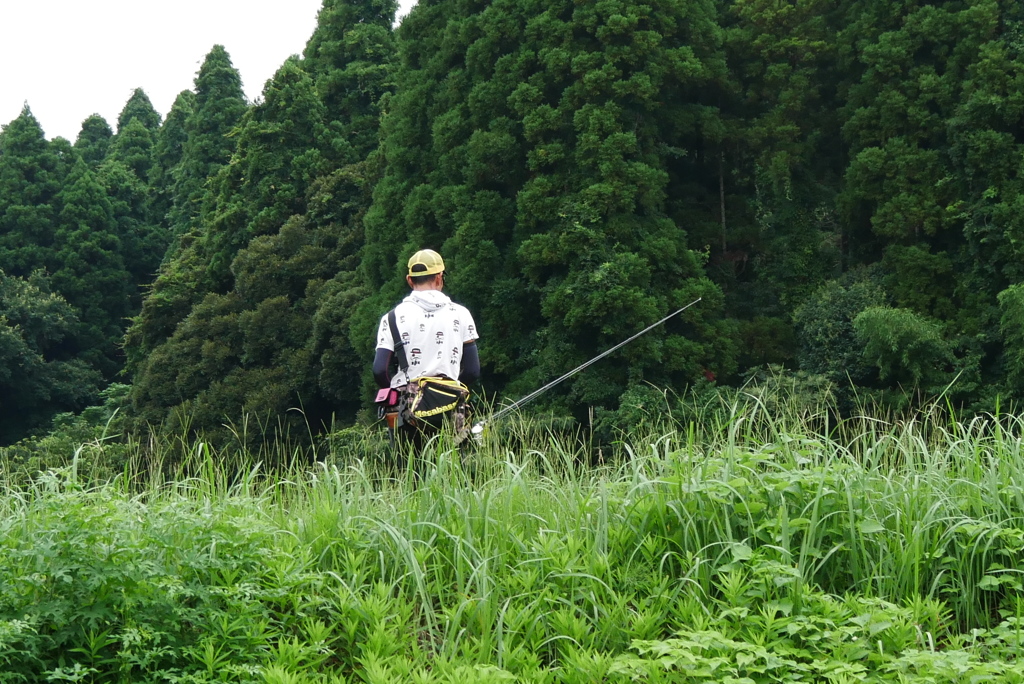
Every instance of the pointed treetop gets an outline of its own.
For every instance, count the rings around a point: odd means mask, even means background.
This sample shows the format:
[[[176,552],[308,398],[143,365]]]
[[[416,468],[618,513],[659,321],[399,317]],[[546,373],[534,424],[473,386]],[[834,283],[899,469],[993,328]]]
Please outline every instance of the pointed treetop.
[[[155,216],[163,218],[167,215],[172,203],[171,187],[173,183],[173,170],[181,161],[184,145],[187,139],[186,123],[193,110],[195,102],[195,93],[190,90],[185,90],[179,93],[168,113],[166,119],[154,138],[153,163],[150,172],[150,182],[155,192],[152,208]]]
[[[185,129],[186,122],[193,110],[195,103],[195,93],[190,90],[183,90],[177,96],[164,122],[155,138],[154,152],[157,164],[165,173],[180,161],[182,146],[187,137]]]
[[[94,166],[104,159],[110,141],[113,135],[113,131],[105,119],[100,114],[93,114],[84,120],[80,131],[75,142],[74,146],[80,153],[85,161]]]
[[[60,193],[62,207],[59,215],[62,226],[58,231],[58,241],[62,238],[62,231],[86,229],[92,232],[112,229],[113,221],[110,201],[105,190],[84,160],[80,158],[75,161],[65,180]]]
[[[380,114],[378,107],[381,97],[393,87],[392,73],[397,51],[392,25],[397,4],[394,0],[326,0],[318,15],[316,28],[306,45],[303,55],[303,68],[314,78],[318,92],[331,117],[340,124],[338,138],[361,159],[377,145],[377,128]]]
[[[223,45],[214,45],[205,58],[195,80],[195,89],[197,97],[197,103],[200,108],[208,101],[228,97],[238,97],[244,104],[244,94],[240,74],[234,67],[229,56]]]
[[[167,117],[168,121],[177,116],[184,120],[194,107],[195,99],[195,94],[192,90],[186,89],[179,92],[175,99],[169,112]]]
[[[109,150],[109,157],[118,160],[133,170],[139,179],[147,179],[150,168],[153,163],[153,142],[154,134],[137,118],[132,118],[111,143]]]
[[[13,148],[19,148],[23,151],[27,151],[28,147],[40,150],[44,149],[48,146],[43,129],[33,114],[26,102],[19,116],[4,127],[0,136],[0,155]]]
[[[154,131],[159,128],[161,121],[160,115],[155,111],[149,98],[141,88],[136,88],[118,117],[117,126],[120,133],[132,119],[138,119],[149,131]]]
[[[386,28],[390,32],[398,5],[397,0],[325,0],[317,18],[317,26],[307,43],[303,52],[303,58],[318,63],[316,70],[321,70],[326,66],[341,67],[357,53],[373,47],[357,41],[345,41],[346,34],[364,25],[374,25]],[[344,60],[339,62],[339,57]]]
[[[173,205],[169,217],[175,231],[181,233],[189,229],[198,216],[208,178],[212,176],[220,166],[228,162],[235,147],[235,140],[227,136],[240,121],[248,106],[241,85],[241,79],[223,46],[215,45],[202,64],[195,81],[196,95],[194,105],[185,122],[185,138],[182,143],[180,161],[174,173],[175,179],[172,187]],[[162,157],[164,149],[157,152]]]

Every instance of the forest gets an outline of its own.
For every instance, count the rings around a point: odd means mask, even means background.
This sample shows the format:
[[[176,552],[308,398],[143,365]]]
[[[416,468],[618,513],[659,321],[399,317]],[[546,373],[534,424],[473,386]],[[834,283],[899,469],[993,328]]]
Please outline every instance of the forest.
[[[212,46],[193,82],[161,116],[139,83],[115,123],[91,115],[74,141],[47,137],[28,105],[0,136],[0,684],[595,684],[1024,684],[1024,270],[1024,3],[1005,0],[422,0],[396,25],[394,0],[324,0],[314,33],[249,102],[225,46]],[[677,316],[459,446],[444,431],[399,468],[373,408],[371,363],[378,319],[404,295],[406,258],[425,246],[444,254],[447,292],[474,312],[484,378],[474,387],[479,414],[524,396],[697,299]]]
[[[210,435],[210,440],[269,436],[297,427],[316,430],[372,419],[370,364],[378,318],[403,296],[405,259],[423,246],[440,250],[448,265],[447,292],[470,308],[479,324],[484,396],[492,400],[522,396],[700,296],[701,303],[545,396],[548,409],[599,425],[627,423],[631,409],[671,391],[714,391],[784,376],[804,393],[833,396],[840,411],[865,398],[896,410],[939,397],[962,416],[994,411],[1024,398],[1024,5],[1006,0],[647,0],[423,0],[396,26],[393,0],[325,0],[305,49],[282,64],[255,103],[247,101],[227,50],[217,44],[165,117],[155,111],[141,83],[115,122],[89,116],[75,141],[47,139],[29,105],[0,134],[0,443],[8,445],[115,406],[127,430]]]

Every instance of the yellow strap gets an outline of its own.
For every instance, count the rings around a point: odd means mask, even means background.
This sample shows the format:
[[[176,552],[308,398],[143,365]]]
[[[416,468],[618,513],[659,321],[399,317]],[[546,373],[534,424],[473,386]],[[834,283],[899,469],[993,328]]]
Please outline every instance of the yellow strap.
[[[414,416],[424,418],[440,414],[455,409],[459,403],[459,392],[444,391],[441,387],[462,390],[468,399],[469,389],[463,384],[455,380],[444,378],[425,376],[415,379],[421,393],[416,399],[412,408],[412,412]],[[432,391],[445,396],[451,397],[454,400],[449,404],[427,411],[418,411],[415,407],[419,402],[422,395],[423,388],[428,383],[434,385]]]
[[[424,376],[414,380],[421,389],[425,383],[431,383],[460,389],[468,394],[470,391],[468,387],[459,381],[440,377]]]

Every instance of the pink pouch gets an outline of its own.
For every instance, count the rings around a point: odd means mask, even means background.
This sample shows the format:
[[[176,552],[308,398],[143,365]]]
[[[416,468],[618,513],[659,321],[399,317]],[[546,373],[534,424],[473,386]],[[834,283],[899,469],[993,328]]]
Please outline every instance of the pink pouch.
[[[378,390],[375,398],[374,403],[381,404],[388,406],[393,406],[397,404],[398,394],[397,390],[390,388],[384,388]]]

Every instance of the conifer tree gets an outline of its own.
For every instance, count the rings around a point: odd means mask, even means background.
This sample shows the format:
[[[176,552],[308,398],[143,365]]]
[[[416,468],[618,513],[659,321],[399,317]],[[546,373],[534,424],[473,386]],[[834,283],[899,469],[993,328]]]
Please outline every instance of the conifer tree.
[[[118,345],[123,333],[123,323],[130,312],[131,281],[122,256],[122,246],[117,234],[118,226],[106,191],[83,161],[79,160],[70,174],[59,196],[61,207],[54,241],[51,265],[53,287],[77,310],[81,326],[79,338],[80,357],[101,370],[109,378],[120,369]]]
[[[941,180],[949,174],[946,122],[955,110],[965,69],[974,60],[982,34],[964,35],[964,28],[971,24],[958,10],[960,3],[942,3],[921,7],[909,2],[890,30],[881,32],[875,42],[865,43],[859,59],[867,66],[859,82],[851,87],[847,108],[849,113],[843,129],[854,156],[846,174],[846,200],[852,211],[851,220],[862,225],[857,250],[870,261],[885,243],[945,242],[957,232],[955,212],[946,211],[955,200],[958,188]]]
[[[109,159],[96,170],[96,179],[104,186],[117,226],[116,233],[121,245],[121,253],[132,284],[132,315],[136,314],[141,304],[142,290],[152,283],[170,240],[170,231],[154,219],[150,202],[151,190],[127,166],[115,159]]]
[[[106,162],[100,172],[100,180],[105,186],[114,205],[123,258],[130,263],[133,309],[138,305],[139,297],[135,290],[145,280],[150,281],[167,245],[167,231],[158,227],[167,209],[159,206],[149,185],[149,178],[153,170],[155,155],[155,140],[160,128],[160,117],[142,89],[136,89],[119,116],[117,133],[111,142]]]
[[[117,160],[126,166],[142,181],[148,179],[153,162],[153,135],[142,123],[138,118],[133,118],[123,127],[113,139],[108,152],[108,156]]]
[[[113,133],[109,125],[103,117],[97,114],[93,114],[83,121],[81,130],[74,144],[75,148],[86,162],[95,167],[105,158]]]
[[[997,391],[1022,398],[1017,362],[1021,350],[1015,329],[1006,326],[1007,316],[1017,300],[1005,294],[1024,281],[1024,251],[1021,247],[1024,231],[1024,105],[1019,95],[1024,87],[1024,10],[1019,3],[1004,1],[980,3],[969,16],[971,32],[985,36],[971,65],[967,67],[956,115],[948,122],[953,165],[967,189],[954,208],[962,217],[965,248],[949,264],[946,273],[932,279],[933,284],[952,271],[956,271],[955,309],[936,313],[944,319],[956,318],[960,346],[968,350],[960,355],[981,358],[980,392],[989,408],[995,406]],[[997,330],[1001,346],[997,357],[991,343]]]
[[[379,105],[382,96],[392,89],[392,56],[395,50],[395,39],[391,27],[397,4],[394,0],[326,0],[319,13],[317,27],[304,49],[303,67],[314,78],[317,91],[333,125],[335,150],[344,156],[337,161],[348,164],[360,161],[378,145],[377,133],[380,114]]]
[[[378,152],[383,109],[394,88],[394,75],[397,69],[396,40],[392,27],[397,4],[394,0],[366,0],[352,1],[326,0],[318,18],[318,26],[304,49],[304,66],[311,74],[327,111],[330,141],[324,152],[335,168],[313,185],[306,218],[320,240],[330,247],[330,275],[317,295],[309,353],[318,373],[318,391],[344,419],[352,416],[363,404],[354,380],[365,370],[365,356],[353,344],[350,329],[357,305],[373,292],[358,274],[359,254],[364,242],[364,216],[371,202],[371,191],[382,175],[382,159]]]
[[[132,282],[125,266],[114,208],[107,188],[73,147],[60,137],[49,143],[27,107],[20,117],[6,127],[0,137],[0,268],[12,276],[27,277],[40,270],[52,275],[49,284],[75,311],[76,322],[68,325],[63,345],[91,368],[101,371],[108,379],[120,369],[118,345],[122,334]],[[110,160],[100,165],[100,177],[105,176]]]
[[[130,315],[136,314],[141,303],[141,287],[151,283],[168,246],[171,231],[163,224],[166,208],[161,207],[149,182],[155,172],[156,158],[156,140],[161,132],[149,128],[145,122],[154,120],[147,113],[148,98],[138,102],[145,96],[140,89],[122,112],[120,128],[112,143],[106,160],[98,172],[99,180],[106,188],[117,224],[116,232],[121,246],[120,254],[130,275],[131,297]]]
[[[160,127],[161,119],[159,114],[155,111],[149,98],[141,88],[136,88],[119,115],[117,123],[118,134],[120,134],[132,120],[137,120],[147,130],[154,134]]]
[[[208,179],[229,160],[235,143],[228,136],[240,120],[247,106],[241,87],[241,80],[223,46],[216,45],[207,56],[197,75],[195,98],[180,93],[168,118],[172,127],[162,133],[156,149],[159,181],[170,189],[158,197],[157,208],[169,201],[167,220],[170,231],[177,241],[171,247],[174,264],[166,264],[159,275],[152,294],[144,301],[142,312],[129,329],[126,340],[127,361],[130,370],[142,362],[152,350],[172,334],[176,325],[203,296],[200,281],[204,278],[207,262],[195,252],[200,227],[198,221]],[[182,139],[177,125],[186,112]]]
[[[36,270],[47,266],[53,241],[60,205],[57,198],[63,186],[67,163],[57,151],[58,144],[48,142],[38,122],[26,105],[19,117],[4,127],[0,137],[0,269],[13,276],[27,277]]]
[[[239,408],[273,414],[301,402],[317,416],[332,408],[350,417],[362,403],[353,378],[366,374],[377,318],[403,295],[404,260],[413,250],[431,246],[446,255],[448,292],[471,308],[480,322],[487,387],[515,396],[534,388],[700,295],[704,302],[620,353],[620,362],[593,367],[548,397],[567,406],[612,406],[625,388],[645,380],[676,387],[713,373],[728,382],[763,362],[798,364],[824,382],[857,382],[883,397],[902,382],[929,391],[958,376],[952,398],[1021,391],[1018,286],[1024,277],[1022,257],[1024,9],[1008,0],[777,2],[769,0],[609,2],[436,0],[419,4],[392,35],[390,0],[326,0],[302,57],[282,65],[259,104],[248,110],[226,52],[216,47],[155,136],[151,166],[145,171],[144,123],[126,118],[95,177],[106,188],[126,268],[137,283],[145,269],[132,264],[128,237],[151,225],[139,173],[152,179],[155,217],[170,216],[177,241],[128,336],[136,411],[150,421],[201,407],[213,428]],[[8,224],[39,227],[40,240],[0,233],[0,255],[18,253],[23,275],[51,254],[64,198],[53,199],[76,155],[57,141],[45,148],[54,192],[30,172],[27,192],[1,173],[0,207],[18,206]],[[20,122],[21,163],[36,143]]]
[[[974,76],[991,64],[992,56],[1005,52],[1001,26],[1005,18],[998,2],[882,3],[863,0],[849,4],[851,20],[839,40],[852,75],[842,129],[850,147],[842,197],[846,206],[851,259],[861,263],[881,262],[883,282],[895,305],[944,321],[942,328],[956,354],[956,363],[968,380],[977,377],[991,340],[999,337],[998,291],[1012,282],[998,266],[999,243],[1006,227],[982,217],[985,213],[964,210],[992,188],[962,164],[979,148],[979,141],[999,139],[1006,118],[977,117],[964,106],[970,90],[980,81]],[[999,144],[989,147],[993,163],[1004,148]],[[972,226],[981,226],[982,237],[974,246]],[[982,98],[989,103],[999,99],[988,92]],[[992,250],[988,258],[978,258],[984,250]],[[1009,273],[1022,272],[1013,265]]]
[[[165,266],[127,338],[135,381],[132,396],[136,414],[150,421],[163,420],[186,400],[198,418],[194,426],[215,430],[226,418],[242,420],[241,410],[288,421],[287,409],[302,403],[307,419],[314,423],[331,411],[319,386],[320,360],[312,328],[325,283],[341,269],[354,269],[353,204],[365,206],[369,197],[359,179],[364,158],[374,145],[377,125],[375,106],[386,80],[372,62],[390,60],[393,2],[382,15],[379,3],[325,5],[315,37],[334,36],[320,41],[314,58],[288,60],[265,86],[262,101],[247,111],[233,134],[236,146],[231,162],[211,177],[196,229],[182,236],[181,245]],[[328,107],[331,91],[328,85],[352,89]]]
[[[954,115],[947,122],[951,163],[958,176],[966,179],[962,202],[954,207],[958,218],[963,220],[964,236],[973,266],[974,284],[966,286],[965,291],[980,286],[990,292],[1024,280],[1024,252],[1021,248],[1024,226],[1021,171],[1024,148],[1021,132],[1024,128],[1024,104],[1017,95],[1024,81],[1024,9],[1017,2],[992,2],[978,3],[961,23],[974,34],[972,42],[977,44],[976,56],[966,68]]]
[[[323,105],[317,100],[309,78],[294,62],[288,61],[267,85],[262,103],[246,113],[238,131],[238,148],[231,165],[223,168],[210,182],[200,228],[182,237],[176,250],[165,265],[128,337],[129,358],[141,360],[172,335],[176,325],[211,291],[228,292],[232,285],[229,267],[239,249],[256,235],[277,232],[289,216],[304,211],[306,188],[317,172],[320,156],[318,150],[324,130]]]
[[[200,212],[206,180],[214,175],[218,169],[228,161],[234,149],[234,142],[228,135],[240,120],[247,107],[240,76],[223,46],[215,45],[202,64],[195,81],[195,99],[192,109],[185,122],[186,137],[182,144],[180,161],[177,165],[172,186],[171,228],[177,235],[194,227]]]
[[[195,95],[191,90],[185,90],[178,94],[163,124],[155,135],[153,154],[153,164],[150,170],[149,183],[153,190],[152,207],[153,215],[159,222],[166,222],[173,202],[172,188],[174,183],[174,175],[181,160],[183,147],[187,137],[185,124],[194,107]]]
[[[310,182],[326,171],[323,151],[330,142],[327,134],[325,105],[319,99],[311,79],[294,58],[288,60],[266,84],[261,102],[247,111],[235,134],[237,146],[230,165],[223,167],[211,181],[207,209],[203,215],[203,247],[208,264],[206,286],[211,290],[224,291],[231,286],[229,267],[237,252],[254,237],[276,233],[290,216],[304,213]]]
[[[163,224],[155,204],[154,191],[147,183],[147,176],[152,170],[153,157],[150,133],[134,118],[115,140],[105,161],[97,171],[97,179],[105,187],[117,225],[117,233],[121,246],[121,255],[130,274],[133,287],[131,313],[136,314],[141,303],[141,288],[151,283],[170,241],[170,230]]]

